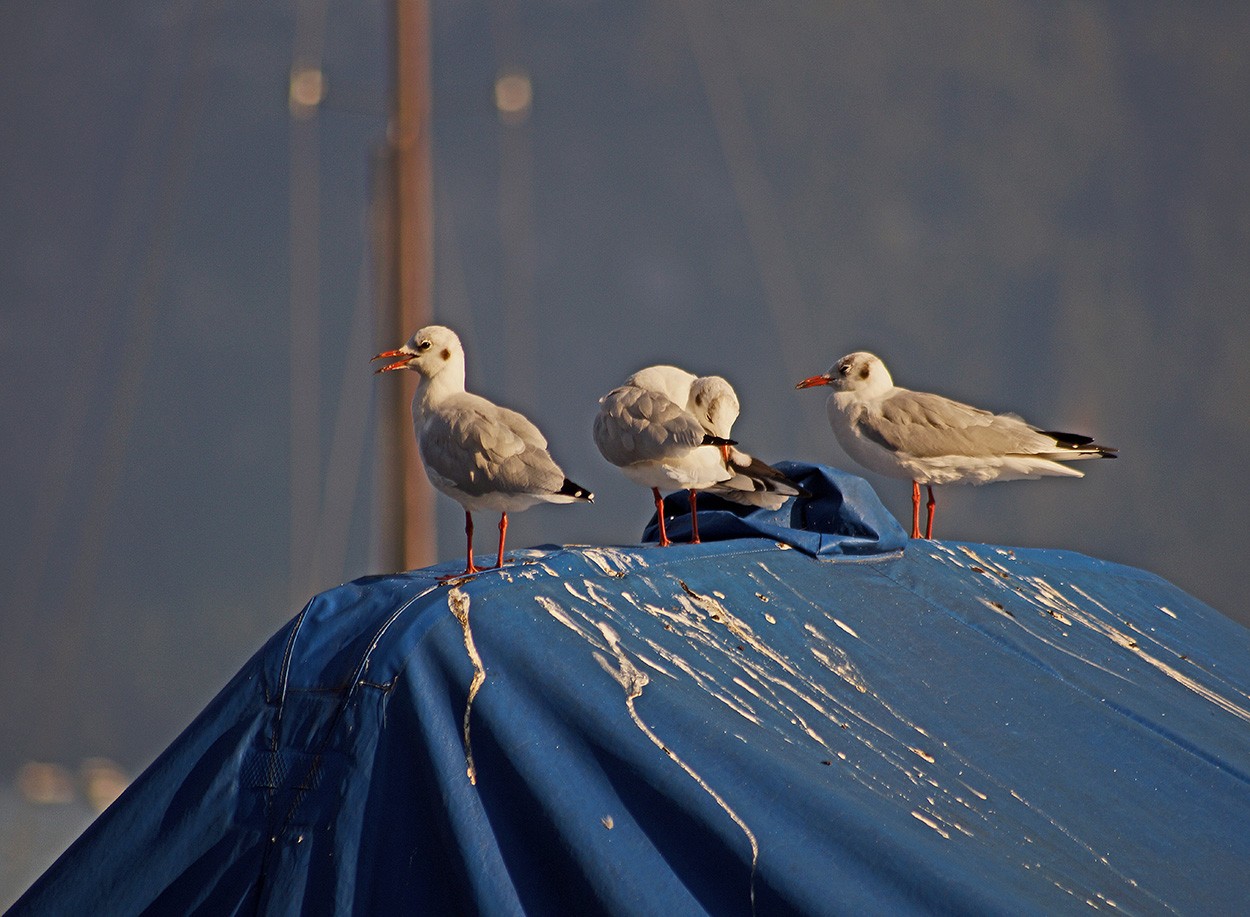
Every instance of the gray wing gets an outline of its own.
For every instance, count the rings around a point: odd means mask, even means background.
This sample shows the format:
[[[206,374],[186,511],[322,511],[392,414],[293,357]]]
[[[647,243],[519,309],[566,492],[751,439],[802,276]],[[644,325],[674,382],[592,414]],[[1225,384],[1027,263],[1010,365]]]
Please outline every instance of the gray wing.
[[[431,470],[472,497],[494,492],[511,493],[553,493],[559,491],[564,481],[564,474],[546,451],[546,440],[531,421],[518,413],[477,397],[460,402],[427,418],[420,439],[420,456]]]
[[[984,455],[1033,454],[1053,446],[1053,441],[1043,438],[1037,431],[1015,415],[993,413],[931,393],[896,390],[895,394],[883,402],[877,410],[864,409],[851,422],[862,436],[896,452],[920,458],[928,458],[946,455]]]
[[[594,439],[603,456],[614,465],[623,466],[642,461],[657,461],[676,456],[702,444],[705,432],[693,416],[663,395],[633,386],[624,386],[614,390],[602,399],[602,405],[594,424]]]

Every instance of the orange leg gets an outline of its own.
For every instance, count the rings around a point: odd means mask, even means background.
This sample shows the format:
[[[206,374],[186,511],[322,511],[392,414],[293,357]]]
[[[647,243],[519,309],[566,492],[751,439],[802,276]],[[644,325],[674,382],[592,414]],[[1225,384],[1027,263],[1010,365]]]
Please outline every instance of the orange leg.
[[[466,524],[465,529],[467,541],[467,552],[466,569],[461,573],[438,577],[438,581],[446,581],[473,574],[480,572],[482,568],[477,567],[473,562],[473,533],[474,529],[470,511],[465,510]]]
[[[697,516],[697,491],[690,489],[689,494],[692,531],[692,535],[690,543],[695,544],[700,543]]]
[[[919,526],[920,488],[918,481],[913,480],[913,494],[912,498],[913,508],[911,538],[916,539],[920,537]]]
[[[663,498],[658,489],[653,486],[652,490],[654,497],[656,508],[657,517],[659,521],[660,540],[659,542],[660,546],[667,546],[671,543],[667,536],[664,515],[664,505]]]
[[[933,523],[936,503],[933,491],[932,486],[927,484],[926,487],[928,492],[927,511],[927,522],[925,538],[930,540],[932,537]]]
[[[496,568],[502,568],[504,561],[504,549],[506,533],[508,524],[506,511],[501,516],[499,524],[499,535],[498,558]]]

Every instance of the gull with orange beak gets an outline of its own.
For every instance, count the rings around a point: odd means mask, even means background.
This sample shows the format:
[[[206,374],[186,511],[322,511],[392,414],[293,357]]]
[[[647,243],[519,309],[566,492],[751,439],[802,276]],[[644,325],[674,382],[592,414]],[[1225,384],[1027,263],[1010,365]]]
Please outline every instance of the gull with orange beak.
[[[606,460],[619,467],[629,480],[651,489],[655,501],[661,545],[668,545],[661,489],[686,489],[690,495],[692,543],[698,543],[697,492],[710,491],[737,502],[765,504],[756,500],[776,500],[776,506],[799,491],[785,476],[737,449],[727,433],[738,413],[738,401],[728,383],[718,377],[699,377],[673,366],[657,365],[640,370],[600,400],[601,407],[594,424],[594,440]]]
[[[480,572],[473,559],[473,510],[500,511],[497,569],[503,566],[508,513],[521,511],[539,503],[593,502],[593,494],[569,480],[547,452],[547,442],[536,426],[524,416],[465,390],[465,356],[459,337],[448,327],[434,325],[421,328],[402,347],[381,353],[372,358],[397,360],[378,369],[377,373],[410,369],[422,377],[412,404],[413,423],[420,454],[432,486],[459,502],[465,510],[467,546],[466,575]]]
[[[988,482],[1056,475],[1083,477],[1083,473],[1060,463],[1091,458],[1116,458],[1116,449],[1095,444],[1090,436],[1040,430],[1012,414],[996,414],[935,394],[897,387],[881,360],[869,352],[854,352],[838,360],[828,372],[799,381],[795,388],[830,386],[833,390],[827,401],[828,419],[838,442],[854,461],[879,474],[913,481],[912,538],[919,538],[920,484],[925,484],[928,492],[926,538],[931,538],[935,508],[933,485],[953,483],[983,484]]]

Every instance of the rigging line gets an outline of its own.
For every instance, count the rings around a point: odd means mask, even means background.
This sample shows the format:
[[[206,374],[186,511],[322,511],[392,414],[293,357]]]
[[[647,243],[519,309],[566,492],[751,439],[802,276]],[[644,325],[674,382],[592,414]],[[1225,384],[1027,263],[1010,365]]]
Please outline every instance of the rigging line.
[[[69,504],[72,477],[84,451],[91,405],[104,386],[100,381],[109,307],[118,301],[128,276],[126,268],[134,250],[149,185],[147,179],[157,171],[153,164],[161,129],[173,105],[175,80],[171,74],[187,33],[191,4],[183,3],[171,8],[158,35],[156,56],[145,87],[137,124],[122,162],[128,164],[117,188],[112,219],[106,232],[103,252],[97,266],[93,308],[86,309],[86,324],[75,333],[76,371],[63,376],[66,382],[52,447],[47,451],[36,495],[35,511],[15,574],[11,608],[34,617],[39,606],[38,595],[53,553],[53,541]]]
[[[81,671],[91,613],[98,605],[93,595],[122,478],[139,399],[151,352],[157,313],[157,299],[168,273],[170,256],[194,150],[194,141],[208,81],[210,27],[224,0],[199,6],[192,25],[188,83],[178,110],[153,225],[152,238],[131,312],[121,362],[122,372],[110,407],[105,439],[82,521],[83,543],[70,577],[60,642],[52,649],[48,675],[50,697],[47,709],[63,713],[71,708],[67,697],[81,682],[74,675]],[[70,716],[47,717],[40,728],[66,732],[75,728]]]
[[[372,374],[364,370],[358,356],[367,353],[373,333],[373,308],[375,300],[370,275],[373,256],[367,244],[361,250],[355,303],[340,383],[338,405],[332,428],[323,499],[317,531],[318,538],[315,570],[328,580],[348,577],[348,539],[362,479],[370,414],[370,393],[374,387]],[[365,212],[361,236],[367,238],[370,215]]]
[[[321,492],[321,352],[320,249],[321,236],[320,135],[321,67],[325,41],[328,0],[304,0],[296,5],[295,35],[293,39],[289,115],[289,219],[290,425],[289,462],[290,478],[289,585],[292,604],[298,604],[318,579],[315,557],[317,544],[316,527]],[[316,83],[310,98],[298,93],[307,74],[312,74]]]
[[[762,286],[765,302],[778,338],[785,372],[795,381],[802,377],[801,356],[811,350],[808,343],[812,323],[805,302],[795,260],[786,241],[784,225],[767,178],[761,168],[743,93],[732,68],[731,58],[722,29],[705,0],[678,0],[688,39],[724,156]],[[818,399],[807,399],[791,409],[805,416],[800,431],[815,431],[826,423]],[[799,437],[813,439],[814,433],[800,432]]]

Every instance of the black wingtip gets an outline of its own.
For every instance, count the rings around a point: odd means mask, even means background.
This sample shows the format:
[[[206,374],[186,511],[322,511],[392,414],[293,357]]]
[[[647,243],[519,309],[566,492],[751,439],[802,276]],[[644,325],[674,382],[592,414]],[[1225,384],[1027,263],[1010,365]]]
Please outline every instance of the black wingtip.
[[[1044,435],[1053,438],[1060,445],[1071,448],[1079,448],[1090,446],[1093,442],[1093,438],[1088,436],[1057,431],[1039,431]]]
[[[705,434],[701,445],[730,446],[735,446],[738,444],[735,440],[718,437],[711,434]]]
[[[594,502],[594,494],[588,490],[573,482],[569,479],[565,478],[561,487],[558,492],[561,495],[589,502]]]
[[[1108,458],[1116,458],[1117,448],[1103,446],[1094,442],[1093,437],[1056,431],[1040,431],[1043,435],[1053,438],[1057,444],[1069,449],[1088,451],[1098,451],[1099,457]]]
[[[805,498],[809,498],[813,495],[803,488],[786,474],[753,456],[749,456],[750,461],[745,465],[731,458],[729,465],[735,471],[751,479],[754,483],[756,492],[783,492],[782,487],[793,492],[789,495]]]

